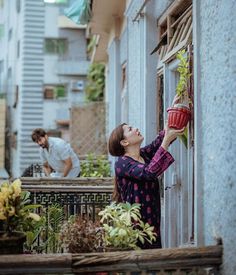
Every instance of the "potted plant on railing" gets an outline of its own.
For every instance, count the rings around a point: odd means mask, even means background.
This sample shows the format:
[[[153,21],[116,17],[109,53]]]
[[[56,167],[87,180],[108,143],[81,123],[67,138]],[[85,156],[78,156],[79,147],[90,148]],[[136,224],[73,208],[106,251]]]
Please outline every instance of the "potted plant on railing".
[[[142,243],[142,244],[146,241],[150,243],[156,240],[156,233],[153,231],[154,227],[149,225],[148,223],[144,223],[141,219],[140,208],[140,204],[135,203],[131,205],[130,203],[117,203],[113,202],[113,203],[105,207],[106,208],[98,213],[101,217],[101,222],[103,223],[105,251],[124,250],[129,250],[133,249],[137,250],[139,249],[138,242]]]
[[[23,245],[26,240],[26,236],[23,228],[32,228],[40,219],[39,215],[30,211],[41,206],[41,205],[30,205],[30,192],[22,191],[21,186],[21,181],[18,179],[12,183],[6,182],[1,184],[0,193],[0,222],[1,226],[0,237],[0,254],[17,254],[23,252]]]
[[[188,82],[191,75],[189,69],[189,61],[187,56],[186,58],[186,54],[185,50],[182,50],[178,52],[176,56],[179,61],[179,64],[177,70],[179,72],[180,76],[176,89],[176,94],[177,94],[179,98],[178,103],[175,104],[171,107],[167,109],[168,115],[168,126],[172,128],[179,129],[186,127],[191,117],[190,104],[190,100],[187,88],[188,88]]]

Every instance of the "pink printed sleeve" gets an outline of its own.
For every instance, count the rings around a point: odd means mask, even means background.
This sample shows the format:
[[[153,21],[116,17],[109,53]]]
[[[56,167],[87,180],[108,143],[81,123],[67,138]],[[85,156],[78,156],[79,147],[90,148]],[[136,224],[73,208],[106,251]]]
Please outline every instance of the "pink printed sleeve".
[[[131,158],[124,156],[125,157],[120,157],[115,166],[116,171],[116,175],[119,177],[133,178],[139,180],[145,180],[149,181],[154,179],[161,175],[174,161],[174,159],[171,154],[167,151],[160,147],[157,151],[149,164],[143,164],[134,160]]]

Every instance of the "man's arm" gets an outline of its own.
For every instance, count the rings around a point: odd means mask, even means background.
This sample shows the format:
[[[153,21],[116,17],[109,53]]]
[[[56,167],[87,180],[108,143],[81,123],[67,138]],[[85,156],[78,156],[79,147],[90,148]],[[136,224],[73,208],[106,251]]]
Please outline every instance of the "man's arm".
[[[45,162],[43,165],[43,169],[46,176],[50,176],[50,174],[52,171],[52,169],[48,163],[49,162]]]
[[[70,156],[68,159],[64,160],[63,161],[65,165],[64,164],[63,177],[66,177],[72,168],[72,161]]]

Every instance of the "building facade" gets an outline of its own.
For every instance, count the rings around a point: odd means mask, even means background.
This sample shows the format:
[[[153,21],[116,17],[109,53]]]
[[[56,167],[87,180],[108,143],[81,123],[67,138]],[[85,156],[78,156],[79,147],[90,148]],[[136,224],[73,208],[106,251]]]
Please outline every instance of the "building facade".
[[[69,141],[69,130],[70,109],[72,105],[84,101],[84,89],[89,62],[86,51],[87,44],[85,27],[74,24],[64,16],[64,9],[68,7],[71,1],[63,0],[50,1],[46,0],[15,0],[11,1],[1,1],[0,11],[1,15],[0,24],[1,28],[0,53],[0,91],[6,94],[7,104],[7,145],[9,149],[7,156],[8,170],[13,177],[18,177],[30,164],[39,162],[38,148],[31,142],[31,133],[34,128],[41,127],[52,131]]]
[[[195,246],[210,245],[222,240],[224,249],[222,274],[232,275],[236,272],[235,249],[235,235],[236,187],[236,168],[234,158],[236,151],[235,141],[236,127],[234,116],[236,109],[235,91],[236,81],[235,72],[236,60],[235,35],[236,20],[233,14],[236,9],[236,4],[235,0],[223,1],[215,1],[183,0],[169,1],[135,0],[119,1],[93,0],[93,17],[90,23],[90,34],[95,35],[97,43],[93,55],[93,61],[105,62],[107,70],[106,100],[109,106],[107,137],[113,128],[122,122],[126,122],[139,128],[145,137],[144,143],[150,142],[163,127],[167,116],[166,110],[171,104],[179,76],[177,71],[178,61],[175,54],[181,49],[186,49],[186,53],[190,58],[190,66],[192,75],[189,83],[192,102],[192,119],[188,126],[187,147],[179,139],[172,144],[170,150],[176,161],[165,173],[161,180],[163,189],[162,234],[163,247]]]

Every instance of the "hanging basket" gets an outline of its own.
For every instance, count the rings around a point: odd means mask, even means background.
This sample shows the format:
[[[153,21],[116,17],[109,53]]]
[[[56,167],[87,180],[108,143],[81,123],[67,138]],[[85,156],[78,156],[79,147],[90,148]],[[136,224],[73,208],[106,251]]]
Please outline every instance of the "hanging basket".
[[[9,236],[5,236],[5,233],[7,232],[0,232],[0,255],[7,254],[19,254],[23,253],[23,247],[25,240],[26,242],[26,237],[24,233],[20,232],[14,232]]]
[[[167,109],[168,115],[168,125],[170,128],[181,129],[187,126],[188,123],[191,117],[191,112],[189,108],[183,107],[171,107]]]

